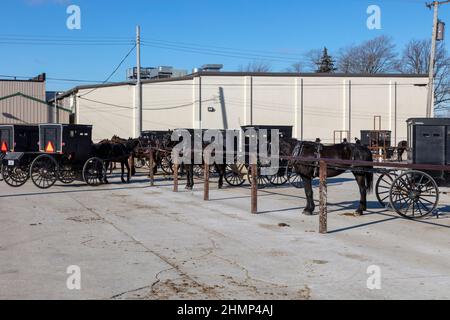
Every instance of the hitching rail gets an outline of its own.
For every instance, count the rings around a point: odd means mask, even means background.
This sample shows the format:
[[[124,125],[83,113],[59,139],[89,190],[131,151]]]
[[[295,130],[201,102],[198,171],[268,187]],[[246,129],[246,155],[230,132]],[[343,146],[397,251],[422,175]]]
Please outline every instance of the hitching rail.
[[[327,221],[327,170],[330,165],[345,165],[341,167],[333,167],[333,169],[340,169],[348,171],[355,169],[370,171],[363,167],[373,167],[395,169],[421,170],[438,171],[446,171],[450,172],[450,165],[409,164],[394,162],[376,162],[353,160],[347,160],[323,158],[284,156],[280,156],[279,159],[311,164],[319,167],[319,178],[320,182],[319,189],[319,233],[323,234],[327,234],[328,230]],[[258,213],[258,169],[256,164],[251,164],[251,210],[252,215]],[[204,181],[204,200],[209,202],[210,196],[210,192],[209,182],[210,178],[209,167],[209,161],[205,158]],[[150,182],[152,186],[154,185],[153,164],[153,151],[167,152],[171,151],[154,148],[149,148],[150,160]],[[174,171],[173,180],[174,182],[173,191],[178,193],[178,177],[179,165],[174,163]]]

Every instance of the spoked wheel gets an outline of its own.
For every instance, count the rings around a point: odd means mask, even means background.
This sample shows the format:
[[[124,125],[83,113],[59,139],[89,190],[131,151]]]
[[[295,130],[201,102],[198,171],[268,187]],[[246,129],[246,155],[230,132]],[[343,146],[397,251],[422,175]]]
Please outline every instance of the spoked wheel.
[[[276,186],[280,186],[285,185],[288,181],[288,177],[287,172],[288,172],[287,168],[279,168],[277,174],[270,176],[269,177],[269,181],[272,185]]]
[[[139,169],[143,168],[146,164],[146,162],[145,158],[135,158],[134,161],[135,168]]]
[[[68,165],[63,165],[59,171],[59,180],[64,184],[69,184],[73,183],[76,179],[76,173],[72,168],[72,167]]]
[[[393,209],[402,216],[411,219],[425,217],[435,210],[439,201],[439,192],[438,187],[434,179],[429,175],[420,171],[408,171],[395,179],[390,190],[390,202]]]
[[[194,171],[194,175],[198,177],[199,178],[203,178],[204,176],[204,165],[195,165],[193,169]],[[214,165],[210,165],[209,168],[210,177],[213,177],[217,175],[217,173],[216,169]]]
[[[25,184],[29,178],[28,168],[26,167],[15,167],[5,166],[7,165],[3,166],[2,165],[2,169],[1,174],[5,183],[12,187],[19,187]]]
[[[172,159],[170,154],[168,154],[161,159],[161,165],[160,163],[161,168],[165,174],[171,175],[174,172]]]
[[[268,177],[264,175],[261,175],[261,169],[258,165],[258,175],[257,177],[258,189],[263,189],[267,187],[267,186],[270,182]],[[251,165],[248,170],[247,177],[247,178],[249,182],[251,186],[252,184],[252,174]]]
[[[396,178],[398,177],[399,173],[397,172],[391,172],[387,173],[384,173],[380,175],[376,183],[375,190],[376,196],[378,201],[381,206],[386,207],[390,200],[390,190],[393,183]]]
[[[43,189],[47,189],[51,187],[55,184],[58,179],[58,165],[55,159],[48,155],[39,155],[32,163],[30,169],[30,173],[31,179],[35,185],[39,188]]]
[[[303,188],[304,186],[301,176],[297,173],[296,173],[294,168],[290,167],[288,169],[288,180],[290,184],[291,185],[296,188]]]
[[[104,161],[98,158],[94,157],[89,159],[85,164],[83,168],[82,175],[84,181],[90,186],[97,186],[103,184],[107,173],[106,172]]]
[[[244,174],[243,175],[242,170],[245,166],[243,165],[239,165],[234,164],[230,165],[227,165],[224,177],[226,182],[231,186],[237,187],[241,186],[245,183]]]
[[[4,180],[3,177],[3,172],[2,174],[3,169],[3,165],[4,164],[0,163],[0,182]],[[1,157],[0,160],[1,162]]]

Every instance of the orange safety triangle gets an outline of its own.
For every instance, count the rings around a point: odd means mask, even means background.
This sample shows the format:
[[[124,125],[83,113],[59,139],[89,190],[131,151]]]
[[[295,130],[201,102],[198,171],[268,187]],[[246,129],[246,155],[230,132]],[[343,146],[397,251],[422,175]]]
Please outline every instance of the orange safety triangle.
[[[0,151],[3,152],[7,152],[8,150],[8,148],[6,142],[3,141],[1,147]]]
[[[52,153],[55,151],[54,148],[54,147],[51,141],[49,141],[45,149],[45,152]]]

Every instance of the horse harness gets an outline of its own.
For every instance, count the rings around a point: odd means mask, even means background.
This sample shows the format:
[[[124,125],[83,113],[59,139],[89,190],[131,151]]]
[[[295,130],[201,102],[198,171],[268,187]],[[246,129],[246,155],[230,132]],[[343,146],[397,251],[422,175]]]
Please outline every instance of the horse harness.
[[[293,157],[303,157],[304,155],[304,149],[307,144],[309,146],[313,145],[314,147],[314,158],[319,159],[321,158],[321,152],[323,148],[323,144],[322,146],[321,141],[318,137],[315,142],[303,141],[299,141],[294,148],[293,153]],[[313,172],[314,177],[318,177],[319,161],[315,161],[312,165],[314,168],[314,174]],[[293,163],[297,162],[294,159]]]

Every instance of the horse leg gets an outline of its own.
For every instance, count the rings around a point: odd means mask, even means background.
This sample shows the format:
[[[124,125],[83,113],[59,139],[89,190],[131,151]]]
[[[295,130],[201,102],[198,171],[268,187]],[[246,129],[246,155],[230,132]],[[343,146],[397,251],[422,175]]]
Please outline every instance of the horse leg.
[[[102,178],[103,178],[103,183],[107,184],[109,183],[107,179],[107,171],[106,169],[105,174]],[[109,162],[105,162],[105,167],[107,168],[111,168],[109,167],[113,164]]]
[[[301,175],[301,177],[304,183],[305,194],[307,199],[307,205],[303,212],[304,215],[313,215],[315,209],[315,205],[313,195],[312,182],[312,178],[307,176]]]
[[[217,165],[216,163],[215,167],[217,170],[219,174],[218,187],[220,189],[224,188],[223,187],[223,181],[225,173],[226,165]]]
[[[120,162],[121,166],[121,179],[122,183],[126,183],[125,179],[124,178],[124,169],[125,165],[124,162]]]
[[[194,186],[194,165],[192,164],[188,166],[187,170],[189,170],[189,174],[190,178],[189,180],[190,190],[192,190]]]
[[[191,184],[191,180],[193,180],[193,170],[190,169],[193,168],[193,165],[189,164],[185,164],[185,165],[181,167],[184,168],[186,172],[186,178],[187,180],[185,189],[188,190],[192,190],[193,188],[193,181]]]
[[[357,216],[358,215],[363,215],[364,211],[368,210],[367,209],[367,191],[366,180],[365,175],[361,174],[354,173],[355,178],[359,187],[360,193],[360,200],[358,208],[356,211]]]
[[[126,183],[130,183],[132,173],[132,169],[130,169],[134,167],[134,162],[132,167],[130,167],[130,166],[128,162],[129,161],[125,161],[125,166],[127,170],[127,178]]]

